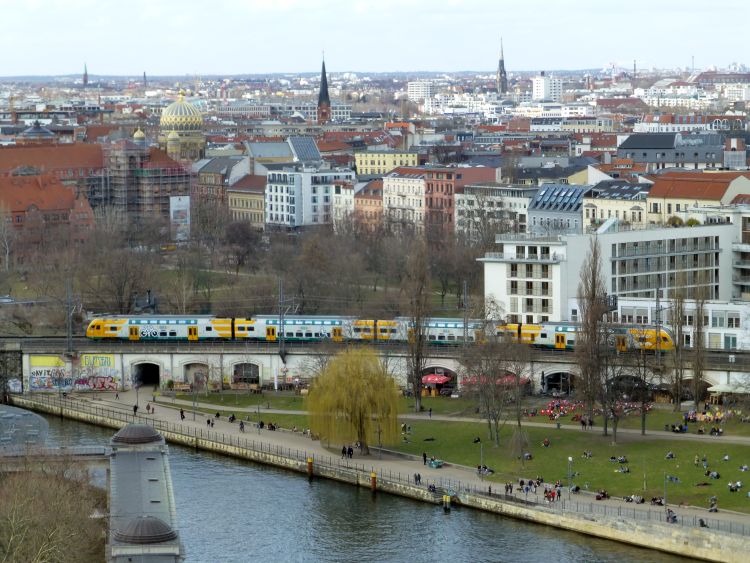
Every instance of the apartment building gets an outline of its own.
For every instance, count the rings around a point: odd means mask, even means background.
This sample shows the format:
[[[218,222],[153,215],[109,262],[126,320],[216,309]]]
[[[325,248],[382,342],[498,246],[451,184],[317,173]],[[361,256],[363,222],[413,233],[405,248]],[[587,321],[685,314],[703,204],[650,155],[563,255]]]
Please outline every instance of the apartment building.
[[[336,168],[330,169],[324,168],[322,164],[315,165],[299,163],[288,163],[286,164],[266,164],[268,171],[265,192],[266,201],[265,212],[266,227],[274,228],[297,229],[301,227],[330,224],[333,218],[332,211],[334,188],[338,182],[344,180],[352,183],[356,180],[353,170]]]
[[[467,184],[461,192],[455,195],[455,216],[454,220],[456,232],[461,234],[474,241],[483,240],[491,233],[504,232],[514,232],[521,233],[526,232],[528,207],[530,201],[539,190],[534,187],[515,186],[493,182]]]
[[[587,226],[597,226],[612,218],[629,227],[637,229],[645,227],[648,223],[648,216],[647,197],[651,188],[651,183],[632,184],[625,181],[610,180],[597,183],[583,198],[583,224]]]
[[[398,167],[414,167],[420,164],[418,151],[406,150],[368,150],[355,153],[356,170],[359,175],[384,175]]]
[[[722,135],[714,133],[696,133],[692,134],[670,133],[633,133],[620,143],[617,150],[617,158],[632,159],[634,163],[646,163],[650,172],[667,168],[680,168],[701,169],[722,166],[724,150],[724,140]]]
[[[496,302],[510,321],[527,323],[569,320],[571,313],[567,303],[576,297],[581,268],[589,253],[591,237],[597,237],[601,250],[603,269],[607,292],[620,298],[654,298],[656,289],[660,289],[664,299],[672,298],[676,289],[684,289],[689,299],[694,297],[698,288],[711,300],[730,300],[737,291],[733,285],[733,257],[739,251],[733,247],[733,241],[739,241],[739,225],[726,223],[717,225],[625,231],[610,230],[599,234],[566,234],[553,236],[497,235],[496,249],[479,260],[484,263],[485,297],[488,302]]]

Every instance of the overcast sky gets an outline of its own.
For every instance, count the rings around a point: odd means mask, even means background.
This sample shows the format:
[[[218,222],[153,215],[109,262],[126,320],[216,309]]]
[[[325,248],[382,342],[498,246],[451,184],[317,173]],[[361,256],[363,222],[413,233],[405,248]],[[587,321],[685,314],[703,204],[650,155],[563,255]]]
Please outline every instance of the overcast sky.
[[[497,64],[500,36],[504,39],[507,71],[553,69],[606,68],[613,62],[630,69],[635,58],[640,68],[690,66],[694,54],[696,69],[746,61],[746,28],[750,8],[747,0],[513,0],[132,0],[0,0],[0,76],[77,73],[88,63],[89,74],[134,75],[231,74],[318,71],[323,49],[329,72],[494,70]]]

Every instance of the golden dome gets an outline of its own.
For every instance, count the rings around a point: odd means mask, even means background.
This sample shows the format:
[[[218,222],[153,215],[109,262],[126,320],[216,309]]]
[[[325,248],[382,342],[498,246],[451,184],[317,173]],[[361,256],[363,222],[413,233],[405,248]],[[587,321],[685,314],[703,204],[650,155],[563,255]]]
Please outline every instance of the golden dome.
[[[139,128],[134,132],[133,139],[135,141],[141,141],[145,140],[145,135],[143,131]]]
[[[201,112],[194,106],[190,103],[184,100],[184,93],[180,92],[178,100],[169,105],[163,110],[160,121],[160,127],[162,132],[171,131],[185,132],[202,131],[203,121]]]

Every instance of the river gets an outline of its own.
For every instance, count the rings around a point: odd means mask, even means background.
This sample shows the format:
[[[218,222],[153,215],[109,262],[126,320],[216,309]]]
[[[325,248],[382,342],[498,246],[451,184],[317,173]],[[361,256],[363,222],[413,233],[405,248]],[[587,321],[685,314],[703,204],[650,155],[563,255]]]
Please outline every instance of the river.
[[[474,510],[457,508],[446,514],[439,507],[385,494],[372,495],[368,490],[319,479],[310,482],[300,474],[171,445],[170,462],[181,538],[186,549],[188,562],[197,563],[329,561],[430,562],[472,563],[487,562],[563,563],[643,561],[659,563],[675,563],[686,559],[532,524]],[[113,435],[113,431],[73,421],[47,417],[49,428],[48,445],[105,445]]]

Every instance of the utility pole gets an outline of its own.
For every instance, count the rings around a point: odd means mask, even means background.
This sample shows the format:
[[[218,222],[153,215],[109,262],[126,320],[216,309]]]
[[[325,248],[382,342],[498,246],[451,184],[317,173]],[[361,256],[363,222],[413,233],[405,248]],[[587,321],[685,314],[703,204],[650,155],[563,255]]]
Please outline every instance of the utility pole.
[[[72,293],[71,280],[69,276],[66,281],[66,330],[67,352],[68,357],[72,359],[73,352],[72,333],[72,315],[73,311],[72,304]]]
[[[463,282],[463,318],[463,344],[465,348],[468,344],[468,338],[469,334],[468,325],[468,284],[465,279]]]
[[[283,289],[283,281],[280,277],[279,282],[279,333],[278,340],[279,346],[278,353],[284,363],[285,353],[285,332],[284,321],[285,313]]]

